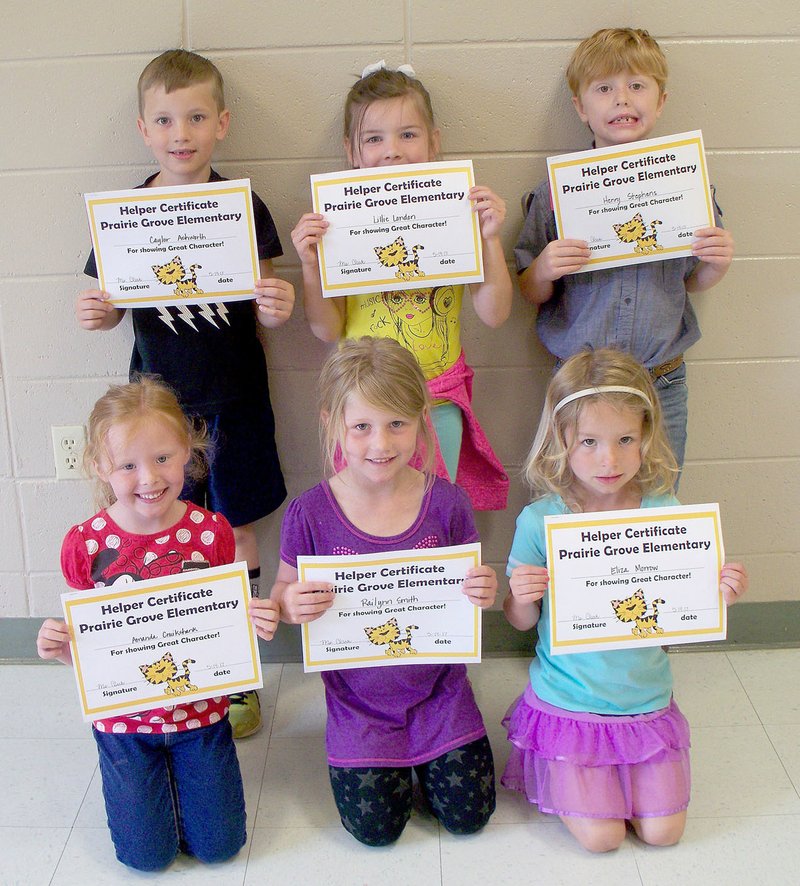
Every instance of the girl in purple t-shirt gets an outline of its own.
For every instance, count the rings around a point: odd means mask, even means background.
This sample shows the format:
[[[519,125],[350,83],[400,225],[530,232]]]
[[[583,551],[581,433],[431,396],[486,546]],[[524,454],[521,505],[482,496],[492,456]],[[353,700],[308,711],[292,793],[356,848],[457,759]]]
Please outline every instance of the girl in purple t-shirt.
[[[429,403],[425,379],[413,355],[393,340],[365,338],[345,341],[324,365],[320,379],[325,456],[330,466],[339,454],[347,466],[291,503],[284,518],[281,536],[281,560],[271,597],[280,604],[282,621],[298,625],[319,618],[333,603],[332,585],[323,581],[298,582],[298,555],[352,555],[463,544],[478,540],[470,505],[464,491],[429,472],[434,448],[427,419]],[[328,713],[326,740],[332,790],[345,829],[366,845],[387,845],[399,837],[412,811],[412,767],[433,813],[451,833],[474,833],[485,825],[495,807],[494,770],[490,745],[463,664],[420,664],[348,669],[323,673]],[[493,568],[484,565],[470,569],[462,591],[475,606],[490,607],[496,597],[497,581]],[[258,629],[261,601],[250,605]],[[415,458],[423,458],[423,471],[411,466]]]

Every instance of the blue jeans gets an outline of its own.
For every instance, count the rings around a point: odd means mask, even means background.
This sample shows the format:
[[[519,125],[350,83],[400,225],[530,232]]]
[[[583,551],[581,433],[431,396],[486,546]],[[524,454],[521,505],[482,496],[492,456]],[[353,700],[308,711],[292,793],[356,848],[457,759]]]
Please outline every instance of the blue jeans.
[[[163,734],[117,734],[92,731],[97,744],[108,823],[118,860],[130,867],[145,871],[159,870],[169,865],[181,850],[205,862],[219,862],[233,857],[245,843],[245,809],[242,781],[228,717],[218,723],[195,730]]]
[[[654,385],[659,396],[666,432],[679,466],[682,470],[684,460],[687,434],[688,398],[688,391],[686,381],[686,364],[682,363],[679,367],[654,381]]]

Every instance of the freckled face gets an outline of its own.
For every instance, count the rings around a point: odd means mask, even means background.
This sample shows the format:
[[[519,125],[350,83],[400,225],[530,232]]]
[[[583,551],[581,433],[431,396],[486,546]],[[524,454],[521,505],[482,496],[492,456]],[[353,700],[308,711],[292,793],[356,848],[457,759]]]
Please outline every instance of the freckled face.
[[[183,515],[186,507],[179,499],[184,483],[184,471],[190,456],[188,448],[167,422],[157,417],[152,417],[134,425],[129,422],[112,426],[106,437],[106,453],[97,466],[99,477],[110,484],[116,500],[109,510],[110,514],[125,530],[139,534],[150,534],[164,530],[175,524]]]

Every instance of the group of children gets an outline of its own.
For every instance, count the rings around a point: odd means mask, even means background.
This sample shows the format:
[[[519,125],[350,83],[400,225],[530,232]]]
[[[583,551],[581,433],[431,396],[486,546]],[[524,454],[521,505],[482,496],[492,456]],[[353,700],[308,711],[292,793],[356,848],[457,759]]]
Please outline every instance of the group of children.
[[[302,268],[306,316],[316,337],[340,343],[320,372],[320,417],[327,478],[290,503],[283,519],[278,571],[269,597],[258,594],[259,562],[253,523],[276,508],[286,495],[275,446],[266,367],[256,324],[272,329],[289,319],[294,287],[274,276],[270,260],[282,252],[269,211],[254,195],[261,275],[252,302],[236,302],[213,324],[191,307],[192,323],[164,317],[164,309],[135,309],[131,384],[111,387],[89,416],[85,468],[98,479],[102,510],[66,534],[61,567],[70,588],[87,589],[239,560],[247,561],[252,585],[250,616],[260,637],[270,641],[280,621],[298,625],[318,618],[333,604],[330,584],[298,581],[297,557],[310,554],[362,554],[477,541],[472,509],[504,509],[509,481],[470,408],[472,372],[464,361],[459,334],[462,285],[323,300],[316,249],[328,225],[322,214],[304,214],[291,234]],[[539,334],[558,362],[524,473],[536,497],[519,517],[508,563],[507,619],[521,631],[548,622],[544,515],[673,505],[686,428],[684,350],[700,336],[687,294],[717,283],[732,260],[732,238],[719,226],[695,231],[694,257],[576,275],[589,258],[588,243],[557,238],[545,182],[534,191],[516,253],[521,292],[539,307]],[[598,852],[617,847],[630,824],[645,843],[672,844],[682,835],[689,798],[689,728],[672,699],[669,661],[661,647],[551,656],[547,629],[540,631],[528,685],[505,720],[513,750],[501,782],[560,818],[584,847]],[[327,715],[326,741],[331,787],[344,827],[365,845],[387,845],[399,837],[411,813],[413,774],[432,813],[452,833],[475,833],[487,823],[495,807],[494,765],[486,731],[463,664],[422,664],[325,672]],[[143,871],[165,867],[180,850],[210,863],[232,857],[245,841],[245,809],[233,738],[259,727],[256,694],[172,706],[94,722],[109,825],[119,860]],[[185,185],[221,180],[210,164],[214,147],[227,133],[229,119],[218,69],[194,53],[175,49],[149,63],[139,81],[139,129],[160,167],[141,187]],[[656,42],[643,31],[609,28],[580,44],[567,71],[576,109],[600,148],[648,137],[665,102],[666,62]],[[348,161],[355,168],[433,161],[441,148],[429,95],[411,69],[391,70],[380,64],[367,69],[346,97],[344,139]],[[476,314],[489,326],[500,326],[510,314],[512,286],[499,240],[506,204],[486,186],[470,190],[483,241],[485,280],[469,292]],[[93,288],[78,295],[76,314],[83,329],[111,329],[123,318],[106,293]],[[69,632],[63,620],[47,619],[39,630],[38,654],[70,664]],[[491,607],[499,589],[495,571],[486,565],[470,570],[462,590],[473,606]],[[719,582],[727,604],[747,589],[747,572],[738,564],[725,564]]]

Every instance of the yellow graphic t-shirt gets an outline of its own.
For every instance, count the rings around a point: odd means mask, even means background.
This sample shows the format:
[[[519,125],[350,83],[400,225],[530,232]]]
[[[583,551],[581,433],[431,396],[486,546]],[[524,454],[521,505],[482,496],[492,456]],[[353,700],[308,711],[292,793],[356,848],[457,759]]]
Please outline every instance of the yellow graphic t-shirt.
[[[455,363],[461,351],[460,336],[460,313],[464,290],[464,285],[445,285],[436,287],[380,293],[360,294],[346,297],[346,315],[345,338],[357,338],[363,335],[394,338],[417,357],[426,379],[430,379],[440,375]]]

